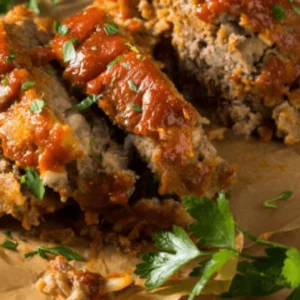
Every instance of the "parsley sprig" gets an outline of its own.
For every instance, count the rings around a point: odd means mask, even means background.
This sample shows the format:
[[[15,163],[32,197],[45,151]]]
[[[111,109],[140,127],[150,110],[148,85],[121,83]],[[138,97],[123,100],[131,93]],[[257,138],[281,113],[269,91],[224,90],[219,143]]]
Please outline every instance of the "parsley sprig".
[[[300,252],[295,248],[289,248],[284,245],[267,241],[257,238],[247,231],[235,224],[225,193],[219,193],[216,203],[207,197],[183,197],[183,203],[187,211],[196,221],[189,226],[190,234],[180,227],[173,226],[173,232],[161,232],[153,236],[156,247],[161,251],[143,254],[141,258],[143,262],[136,266],[135,273],[146,280],[145,284],[148,290],[153,290],[163,285],[175,272],[194,259],[199,259],[200,265],[191,272],[190,276],[199,278],[189,296],[189,300],[193,299],[200,294],[207,283],[230,260],[239,258],[237,272],[228,291],[221,296],[225,298],[263,296],[272,294],[282,289],[294,289],[287,300],[293,300],[300,299]],[[236,229],[241,231],[254,242],[265,246],[265,256],[255,257],[240,253],[235,248]],[[201,246],[212,247],[213,251],[209,253],[203,251],[191,240],[196,240]]]

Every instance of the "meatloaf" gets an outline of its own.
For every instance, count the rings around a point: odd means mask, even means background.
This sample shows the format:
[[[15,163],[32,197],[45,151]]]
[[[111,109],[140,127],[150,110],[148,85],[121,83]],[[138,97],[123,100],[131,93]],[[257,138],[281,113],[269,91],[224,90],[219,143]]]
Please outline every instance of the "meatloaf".
[[[42,47],[50,38],[46,31],[35,22],[35,15],[24,7],[18,6],[11,11],[0,24],[0,74],[2,83],[0,87],[0,135],[3,166],[1,170],[1,179],[3,183],[0,200],[1,214],[11,214],[21,220],[26,228],[37,224],[43,211],[48,212],[56,209],[53,205],[43,210],[39,208],[47,206],[46,198],[54,193],[61,202],[65,202],[69,199],[75,199],[87,214],[87,222],[89,213],[93,215],[102,211],[105,207],[116,204],[125,205],[133,191],[136,178],[135,174],[127,168],[127,160],[124,150],[110,139],[108,127],[105,120],[97,117],[92,127],[83,115],[72,108],[75,103],[65,90],[59,80],[48,69],[47,62],[53,58],[52,52]],[[27,196],[26,184],[20,185],[20,177],[29,168],[37,173],[46,189],[45,199],[37,199],[36,195]],[[6,189],[7,183],[11,183],[11,190]]]
[[[117,1],[120,12],[123,12],[123,24],[128,25],[130,19],[137,20],[138,10],[145,29],[157,36],[164,34],[171,36],[173,45],[177,50],[183,70],[188,71],[196,76],[199,82],[207,87],[209,93],[217,98],[220,118],[239,135],[248,137],[253,133],[258,133],[263,140],[267,140],[274,136],[284,139],[285,144],[294,144],[300,141],[300,121],[299,116],[300,86],[300,30],[299,1],[271,0],[142,0],[131,0],[129,1]],[[115,11],[113,1],[100,1],[109,10]]]
[[[160,181],[159,193],[162,195],[169,194],[181,196],[188,195],[213,195],[220,190],[225,189],[233,182],[234,172],[231,166],[218,156],[215,149],[210,143],[205,135],[202,127],[206,122],[191,104],[187,103],[169,80],[159,69],[153,59],[136,46],[130,36],[114,25],[110,17],[95,5],[65,20],[64,24],[67,28],[67,34],[57,34],[51,43],[52,48],[64,70],[64,79],[74,85],[79,87],[89,95],[96,95],[98,105],[113,122],[121,128],[129,133],[129,140],[133,143],[152,171],[156,174]],[[71,48],[72,58],[69,57],[67,48]]]

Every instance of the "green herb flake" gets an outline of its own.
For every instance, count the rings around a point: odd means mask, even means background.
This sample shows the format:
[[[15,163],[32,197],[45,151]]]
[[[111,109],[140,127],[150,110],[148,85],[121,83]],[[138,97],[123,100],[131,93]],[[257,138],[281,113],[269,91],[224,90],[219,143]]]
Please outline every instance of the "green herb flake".
[[[11,8],[13,3],[13,0],[2,0],[0,3],[0,14],[4,14],[8,12]]]
[[[123,56],[121,55],[119,56],[112,61],[107,65],[107,69],[110,70],[112,69],[112,67],[123,59]]]
[[[96,138],[94,137],[93,136],[90,140],[90,151],[93,157],[101,163],[103,160],[103,156],[100,152],[100,154],[96,153],[95,148],[96,142]]]
[[[70,38],[70,40],[74,46],[75,45],[77,44],[77,46],[80,42],[80,39],[78,38],[72,38],[74,37]]]
[[[299,16],[300,16],[300,8],[293,5],[292,4],[292,8],[295,13]]]
[[[98,49],[98,47],[94,45],[95,46],[93,46],[90,48],[94,51],[97,51]]]
[[[5,60],[5,62],[12,62],[16,60],[16,57],[14,53],[10,53]]]
[[[143,111],[141,106],[137,104],[132,104],[131,107],[132,110],[138,112],[142,112]]]
[[[36,85],[37,84],[33,81],[28,81],[24,83],[23,83],[21,87],[21,91],[25,91],[30,88]]]
[[[38,99],[34,99],[32,102],[30,109],[30,112],[37,114],[43,113],[42,112],[43,110],[46,105],[44,100]]]
[[[12,236],[10,231],[7,230],[2,233],[8,238],[12,239]]]
[[[3,79],[1,84],[3,85],[1,86],[7,86],[9,83],[9,74],[6,74],[4,79]]]
[[[38,247],[36,251],[29,252],[24,254],[24,257],[27,258],[32,257],[37,254],[39,254],[42,258],[47,259],[48,257],[47,253],[48,254],[51,254],[56,256],[60,255],[64,256],[67,260],[74,260],[81,261],[83,260],[82,256],[68,248],[63,246],[50,247],[40,246],[42,247]]]
[[[72,108],[71,110],[77,110],[79,111],[88,109],[91,106],[99,100],[100,96],[101,95],[90,95],[87,97],[79,103]]]
[[[277,20],[283,20],[281,19],[285,18],[286,12],[285,13],[285,8],[283,6],[279,5],[273,5],[272,7],[273,17]]]
[[[129,68],[129,63],[125,62],[121,64],[123,65],[122,66],[126,69],[128,70]]]
[[[70,62],[76,60],[76,53],[73,42],[71,40],[66,42],[65,42],[63,46],[63,52],[64,62]]]
[[[292,191],[284,191],[277,196],[272,198],[265,201],[264,200],[263,206],[266,208],[271,208],[276,209],[277,207],[277,205],[273,204],[274,202],[281,201],[285,201],[289,199],[292,195],[293,194]]]
[[[36,13],[39,14],[40,12],[40,10],[38,6],[37,0],[29,0],[26,6],[27,8],[32,10]]]
[[[118,33],[119,31],[119,29],[117,25],[112,23],[112,24],[105,25],[104,28],[106,34],[109,35],[114,35]]]
[[[68,33],[69,30],[67,26],[57,21],[54,21],[54,28],[56,33],[61,35],[64,36]]]
[[[2,247],[10,250],[16,250],[17,246],[18,248],[18,243],[8,240],[5,240],[3,244],[1,244]]]
[[[128,42],[123,43],[128,46],[131,50],[131,51],[135,52],[139,54],[140,53],[139,49],[135,46]]]
[[[21,178],[21,184],[25,184],[28,188],[31,193],[37,198],[41,200],[44,198],[45,192],[45,188],[41,179],[39,175],[34,168],[30,167],[27,167],[26,169],[26,173]]]
[[[129,80],[128,83],[128,87],[129,85],[130,90],[136,93],[138,92],[138,89],[135,84],[133,80]]]

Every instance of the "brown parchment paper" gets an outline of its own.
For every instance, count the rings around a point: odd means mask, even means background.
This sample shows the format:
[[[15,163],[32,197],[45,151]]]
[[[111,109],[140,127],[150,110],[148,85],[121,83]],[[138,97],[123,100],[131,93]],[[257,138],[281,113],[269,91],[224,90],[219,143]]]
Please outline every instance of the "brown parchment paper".
[[[261,143],[255,140],[244,141],[229,137],[225,141],[214,144],[222,157],[237,165],[238,171],[238,180],[232,191],[230,202],[235,218],[240,225],[256,235],[267,233],[276,241],[282,242],[300,249],[300,146],[288,147],[276,142],[267,143]],[[35,284],[44,273],[47,267],[48,262],[37,256],[27,260],[23,259],[23,253],[34,250],[38,246],[44,244],[40,241],[24,236],[20,227],[15,222],[11,223],[4,218],[0,222],[0,244],[6,239],[2,233],[6,230],[11,230],[14,238],[19,242],[18,252],[10,251],[0,247],[0,300],[45,300],[51,298],[42,294],[36,289]],[[134,268],[138,260],[130,254],[124,254],[111,247],[107,247],[99,253],[99,260],[88,266],[91,271],[99,271],[101,274],[126,271]],[[159,293],[147,294],[141,286],[132,286],[116,294],[115,300],[169,300],[186,299],[180,291],[180,283],[176,282],[172,294],[165,294]],[[43,14],[62,18],[83,8],[89,4],[91,0],[72,0],[58,1],[58,5],[53,7],[50,0],[44,0],[41,5]],[[285,190],[291,190],[295,193],[289,200],[278,204],[278,209],[267,209],[262,206],[263,201],[276,195]],[[89,257],[89,247],[81,238],[76,238],[69,247],[81,253],[85,257]],[[258,254],[263,250],[246,240],[245,244],[247,251]],[[263,298],[267,300],[282,300],[287,294],[286,290],[274,295]],[[214,300],[221,299],[216,296],[200,296],[200,300]]]

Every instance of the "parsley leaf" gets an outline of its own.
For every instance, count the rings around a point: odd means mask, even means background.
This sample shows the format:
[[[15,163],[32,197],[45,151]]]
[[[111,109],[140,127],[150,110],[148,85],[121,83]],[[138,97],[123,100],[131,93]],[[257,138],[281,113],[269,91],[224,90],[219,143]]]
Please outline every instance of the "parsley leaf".
[[[273,202],[284,200],[287,200],[292,196],[293,192],[291,191],[284,191],[277,196],[272,198],[265,201],[264,202],[263,206],[267,208],[277,208],[277,207]]]
[[[285,258],[286,258],[285,249],[281,248],[267,248],[265,251],[267,255],[266,257],[259,257],[255,260],[251,262],[247,261],[243,261],[239,262],[238,269],[239,274],[235,276],[228,292],[222,295],[224,297],[237,297],[260,296],[264,296],[272,294],[283,288],[288,286],[281,273]]]
[[[63,246],[50,247],[40,246],[42,247],[38,247],[36,251],[29,252],[24,254],[24,257],[27,258],[31,257],[37,254],[38,254],[43,258],[47,259],[48,257],[47,253],[50,254],[57,256],[60,255],[64,256],[67,260],[74,260],[81,261],[83,260],[82,256],[68,248]]]
[[[28,81],[24,83],[23,83],[21,87],[21,91],[24,91],[31,87],[35,86],[37,84],[33,81]]]
[[[188,299],[191,300],[195,297],[199,295],[211,277],[223,267],[225,263],[227,263],[231,258],[239,256],[238,255],[238,253],[234,251],[225,249],[221,249],[221,250],[213,254],[211,259],[206,263],[202,271],[202,276],[200,280],[197,283],[191,293]]]
[[[13,0],[2,0],[0,3],[0,14],[4,14],[7,13],[12,6]]]
[[[117,25],[112,23],[112,24],[105,25],[104,28],[106,34],[109,35],[114,35],[118,33],[119,31],[119,29]]]
[[[181,267],[195,258],[202,255],[201,251],[196,247],[186,232],[181,228],[173,225],[173,232],[161,232],[154,235],[153,238],[158,249],[166,252],[149,253],[141,255],[141,258],[144,262],[138,265],[134,273],[138,275],[142,278],[147,279],[145,284],[148,289],[152,290],[160,286]]]
[[[26,168],[26,173],[21,178],[21,182],[22,184],[26,184],[30,192],[36,197],[41,200],[44,198],[45,190],[45,188],[42,181],[39,176],[39,175],[34,168],[30,167]]]
[[[284,265],[282,270],[282,274],[290,284],[291,288],[296,288],[300,286],[300,255],[299,251],[295,248],[290,248],[286,251],[286,255],[287,257],[285,261],[284,260]]]
[[[32,10],[36,13],[39,14],[40,12],[38,5],[37,0],[29,0],[27,5],[27,9],[28,8]]]
[[[187,209],[187,211],[197,222],[190,225],[191,232],[198,238],[198,242],[204,246],[221,247],[235,249],[235,226],[233,217],[230,211],[230,207],[224,193],[221,193],[218,198],[216,204],[210,199],[206,197],[201,197],[201,198],[190,196],[183,198],[183,202]]]
[[[10,231],[7,230],[2,233],[8,238],[12,239],[12,236]]]
[[[99,101],[100,95],[90,95],[87,97],[79,103],[72,108],[72,110],[83,110],[87,109],[92,105],[97,102],[98,99]]]
[[[35,99],[35,101],[34,99],[31,105],[30,110],[30,111],[36,114],[40,114],[43,110],[43,109],[46,105],[44,101],[44,100],[39,99]]]
[[[63,52],[64,62],[68,62],[73,61],[76,59],[76,53],[73,42],[71,40],[66,42],[65,42],[63,46]]]
[[[137,104],[132,104],[131,107],[131,109],[137,112],[142,112],[143,110],[141,106]]]
[[[16,57],[14,53],[13,52],[9,54],[5,60],[5,62],[11,62],[15,61]]]
[[[16,250],[17,246],[18,248],[18,243],[8,240],[5,240],[3,244],[1,244],[2,247],[10,250]]]
[[[123,59],[123,56],[121,55],[119,56],[112,61],[107,65],[107,69],[110,70],[111,70],[114,65]]]
[[[273,13],[273,17],[277,20],[283,20],[281,19],[285,18],[286,12],[285,13],[285,8],[283,6],[279,5],[273,5],[272,8]]]
[[[93,51],[97,51],[98,49],[99,48],[95,45],[93,46],[91,46],[91,48]]]
[[[293,5],[292,4],[292,8],[295,13],[299,16],[300,16],[300,8]]]
[[[130,90],[136,93],[138,92],[138,89],[133,80],[129,80],[128,83],[128,87],[129,85]]]
[[[139,49],[135,46],[128,42],[123,43],[128,46],[131,50],[132,51],[138,53],[140,53]]]
[[[67,26],[57,21],[54,21],[54,28],[56,33],[61,35],[64,36],[68,33],[69,30]]]
[[[4,86],[7,86],[9,82],[9,76],[10,75],[6,74],[4,79],[3,79],[1,83],[3,87]]]
[[[96,138],[94,137],[93,136],[90,140],[90,151],[94,158],[100,162],[102,162],[103,158],[103,155],[101,153],[97,154],[94,149],[95,147],[96,142]]]

